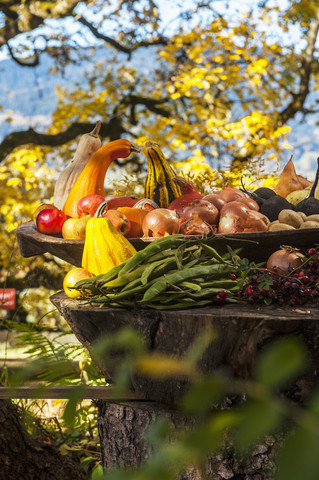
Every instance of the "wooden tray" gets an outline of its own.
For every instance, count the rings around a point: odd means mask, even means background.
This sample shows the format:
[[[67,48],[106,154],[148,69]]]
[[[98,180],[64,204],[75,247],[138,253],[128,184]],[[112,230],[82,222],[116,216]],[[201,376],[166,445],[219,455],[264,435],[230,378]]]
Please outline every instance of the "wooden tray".
[[[281,245],[289,245],[297,248],[304,252],[309,248],[319,245],[319,229],[314,229],[274,232],[243,233],[226,235],[216,234],[216,247],[222,251],[226,249],[226,245],[236,248],[242,248],[241,256],[247,258],[252,261],[259,262],[266,261],[270,254],[279,249]],[[52,236],[39,233],[32,220],[20,225],[16,231],[17,240],[20,252],[23,257],[29,257],[46,253],[49,253],[75,266],[81,266],[81,262],[84,243],[84,240],[68,240],[64,239],[60,236]],[[146,245],[155,240],[155,238],[134,238],[136,239],[129,239],[137,251],[143,249]],[[197,238],[197,236],[192,236],[192,238]]]

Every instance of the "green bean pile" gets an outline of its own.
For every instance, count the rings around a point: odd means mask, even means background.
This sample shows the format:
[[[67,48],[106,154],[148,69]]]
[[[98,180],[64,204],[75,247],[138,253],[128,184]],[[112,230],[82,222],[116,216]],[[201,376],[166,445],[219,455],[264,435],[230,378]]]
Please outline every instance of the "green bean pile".
[[[192,239],[186,240],[183,235],[176,234],[158,239],[148,245],[125,262],[115,267],[107,273],[78,282],[74,287],[81,292],[81,299],[86,299],[90,302],[113,307],[151,308],[162,310],[182,309],[220,303],[237,301],[234,293],[240,289],[243,281],[240,276],[240,270],[236,261],[237,254],[229,251],[221,256],[213,246],[214,238]]]

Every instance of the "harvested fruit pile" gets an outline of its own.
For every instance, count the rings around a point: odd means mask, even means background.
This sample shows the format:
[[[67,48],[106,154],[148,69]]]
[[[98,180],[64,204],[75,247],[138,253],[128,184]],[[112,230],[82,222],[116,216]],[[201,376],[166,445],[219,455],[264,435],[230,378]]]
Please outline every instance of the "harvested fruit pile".
[[[266,268],[242,258],[231,249],[222,255],[214,249],[214,237],[198,240],[186,240],[180,235],[173,235],[154,242],[125,262],[115,267],[105,274],[82,280],[74,286],[74,290],[80,294],[80,298],[92,303],[114,307],[149,308],[164,310],[182,309],[246,301],[250,303],[262,302],[267,304],[276,303],[280,305],[296,306],[319,301],[319,251],[310,248],[308,258],[290,250],[275,252],[273,262],[281,267]]]
[[[197,191],[193,184],[175,173],[172,166],[163,153],[159,145],[152,141],[146,142],[142,148],[125,139],[118,139],[103,145],[98,137],[100,121],[91,133],[82,136],[72,162],[60,173],[55,186],[53,204],[42,204],[34,211],[33,220],[39,232],[48,235],[59,235],[68,240],[84,240],[84,245],[81,267],[67,273],[63,285],[65,293],[72,298],[86,294],[86,290],[73,291],[72,287],[79,279],[88,278],[91,301],[119,306],[148,306],[154,308],[179,308],[238,300],[240,294],[256,300],[265,293],[258,291],[258,284],[249,284],[247,269],[240,258],[229,253],[225,257],[208,251],[215,234],[226,234],[310,229],[319,230],[319,201],[318,197],[319,163],[314,183],[297,174],[291,158],[284,168],[274,189],[262,187],[248,192],[243,183],[241,188],[232,188],[227,184],[220,190],[213,189],[205,195]],[[133,153],[143,154],[147,162],[147,174],[144,186],[144,198],[125,196],[104,198],[104,184],[107,171],[114,159],[128,157]],[[172,248],[154,259],[140,260],[144,254],[138,253],[129,239],[170,237],[174,243],[177,233],[179,243],[194,234],[207,239],[197,244],[187,243]],[[158,247],[156,243],[146,249],[147,253]],[[136,261],[138,266],[127,270]],[[118,278],[108,277],[117,274]],[[256,268],[250,264],[249,269]]]

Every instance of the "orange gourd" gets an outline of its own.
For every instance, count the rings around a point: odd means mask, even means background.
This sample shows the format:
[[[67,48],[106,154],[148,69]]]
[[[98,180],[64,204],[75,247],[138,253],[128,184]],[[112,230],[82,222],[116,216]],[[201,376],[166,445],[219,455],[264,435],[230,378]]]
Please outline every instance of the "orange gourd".
[[[126,237],[129,238],[139,238],[143,236],[142,224],[145,217],[149,212],[149,210],[140,208],[130,207],[118,207],[117,210],[124,213],[130,222],[130,230]]]
[[[77,204],[80,199],[88,195],[93,194],[104,196],[104,186],[105,176],[108,169],[113,160],[117,158],[127,158],[133,151],[138,152],[140,150],[128,140],[124,139],[117,139],[119,140],[112,141],[104,145],[95,152],[82,171],[72,188],[64,204],[63,211],[66,215],[74,218],[78,218],[77,208]]]

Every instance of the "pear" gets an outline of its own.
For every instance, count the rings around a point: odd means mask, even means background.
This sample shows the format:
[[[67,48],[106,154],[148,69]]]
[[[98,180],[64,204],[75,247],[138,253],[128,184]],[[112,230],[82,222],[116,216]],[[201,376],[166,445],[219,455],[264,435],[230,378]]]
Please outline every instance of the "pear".
[[[296,190],[291,192],[287,195],[286,200],[294,206],[295,206],[300,202],[309,196],[309,195],[311,188],[307,187],[307,188],[300,190]]]
[[[309,196],[312,186],[312,184],[306,188],[302,190],[296,190],[290,193],[286,196],[286,200],[294,206],[295,206],[300,202]],[[315,198],[319,200],[319,187],[317,187],[315,191]]]

